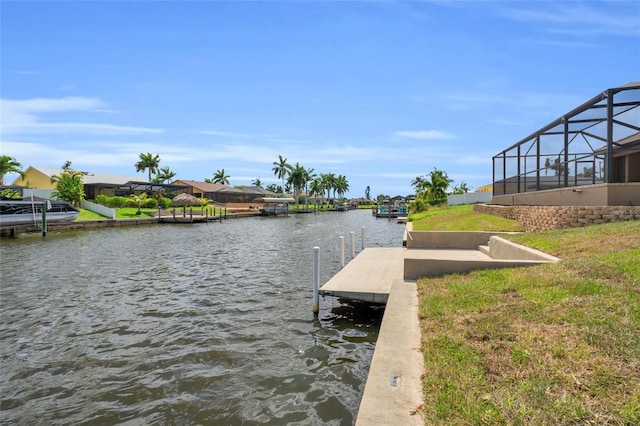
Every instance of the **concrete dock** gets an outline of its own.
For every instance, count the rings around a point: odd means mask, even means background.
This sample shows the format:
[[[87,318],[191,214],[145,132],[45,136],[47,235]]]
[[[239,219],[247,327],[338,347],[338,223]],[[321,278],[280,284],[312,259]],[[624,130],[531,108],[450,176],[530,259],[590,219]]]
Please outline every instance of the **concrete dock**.
[[[331,294],[338,297],[342,297],[366,302],[386,304],[394,280],[403,278],[403,267],[405,249],[401,247],[387,247],[385,248],[366,248],[324,285],[319,290],[320,294]]]
[[[415,281],[403,281],[405,247],[397,248],[366,248],[349,263],[320,289],[321,293],[374,303],[385,303],[386,307],[357,418],[356,425],[422,425],[423,421],[419,409],[423,400],[421,382],[423,363],[420,342],[421,337],[418,315],[418,301]]]
[[[460,273],[478,269],[525,266],[560,261],[555,257],[502,239],[496,233],[474,232],[417,232],[407,231],[405,246],[396,248],[366,248],[324,285],[319,289],[320,293],[373,303],[387,304],[355,425],[423,425],[422,406],[423,402],[422,385],[423,362],[421,348],[421,333],[418,314],[417,278],[456,272]]]

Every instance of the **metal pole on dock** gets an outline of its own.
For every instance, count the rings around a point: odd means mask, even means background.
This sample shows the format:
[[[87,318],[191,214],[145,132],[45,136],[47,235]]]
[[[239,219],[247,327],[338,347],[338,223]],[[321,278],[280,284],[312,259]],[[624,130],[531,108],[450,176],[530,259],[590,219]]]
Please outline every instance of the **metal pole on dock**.
[[[319,254],[320,248],[316,246],[313,249],[313,303],[312,307],[313,313],[317,314],[319,311]]]
[[[42,209],[42,235],[43,237],[47,235],[47,217],[46,219],[47,203],[45,202],[43,202]]]
[[[362,250],[366,249],[365,248],[365,228],[366,227],[362,226]]]
[[[345,253],[344,236],[340,236],[340,257],[341,267],[344,268],[345,264]]]
[[[354,231],[350,231],[350,235],[351,251],[351,258],[353,259],[355,256],[355,246]]]

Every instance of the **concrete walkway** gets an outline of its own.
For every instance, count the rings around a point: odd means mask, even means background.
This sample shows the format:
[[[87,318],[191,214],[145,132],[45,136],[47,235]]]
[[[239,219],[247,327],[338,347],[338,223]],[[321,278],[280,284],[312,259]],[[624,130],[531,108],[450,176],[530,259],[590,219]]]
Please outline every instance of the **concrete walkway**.
[[[424,425],[421,408],[423,403],[422,384],[423,363],[421,347],[421,335],[418,314],[418,301],[416,282],[394,279],[385,311],[379,335],[355,425]]]

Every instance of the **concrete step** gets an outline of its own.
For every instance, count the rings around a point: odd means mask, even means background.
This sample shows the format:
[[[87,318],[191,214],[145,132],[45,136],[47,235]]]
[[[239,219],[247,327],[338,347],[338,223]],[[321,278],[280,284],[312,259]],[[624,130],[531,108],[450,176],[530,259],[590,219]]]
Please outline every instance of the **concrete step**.
[[[416,280],[423,277],[436,276],[451,273],[463,273],[479,269],[500,268],[535,265],[546,262],[538,260],[527,260],[495,259],[478,250],[456,250],[452,249],[442,250],[424,250],[407,250],[405,254],[404,263],[404,274],[403,278],[406,280]]]
[[[478,245],[478,250],[482,253],[490,257],[491,257],[490,249],[489,245]]]

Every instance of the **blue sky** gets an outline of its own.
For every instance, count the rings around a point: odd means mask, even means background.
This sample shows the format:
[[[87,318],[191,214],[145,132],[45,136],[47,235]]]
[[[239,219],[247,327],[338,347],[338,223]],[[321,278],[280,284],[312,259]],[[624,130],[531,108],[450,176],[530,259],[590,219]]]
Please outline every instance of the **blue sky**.
[[[411,180],[436,168],[446,171],[456,186],[464,181],[472,189],[492,182],[492,156],[606,89],[640,79],[640,2],[622,1],[472,1],[261,1],[3,1],[0,5],[1,26],[0,123],[0,152],[16,158],[24,166],[60,167],[68,159],[77,170],[146,177],[134,168],[140,153],[160,154],[161,166],[169,166],[180,179],[204,180],[223,167],[232,185],[248,185],[258,177],[264,185],[280,182],[271,170],[279,154],[319,173],[345,174],[350,184],[349,197],[362,197],[368,185],[372,194],[405,195],[412,193]]]

